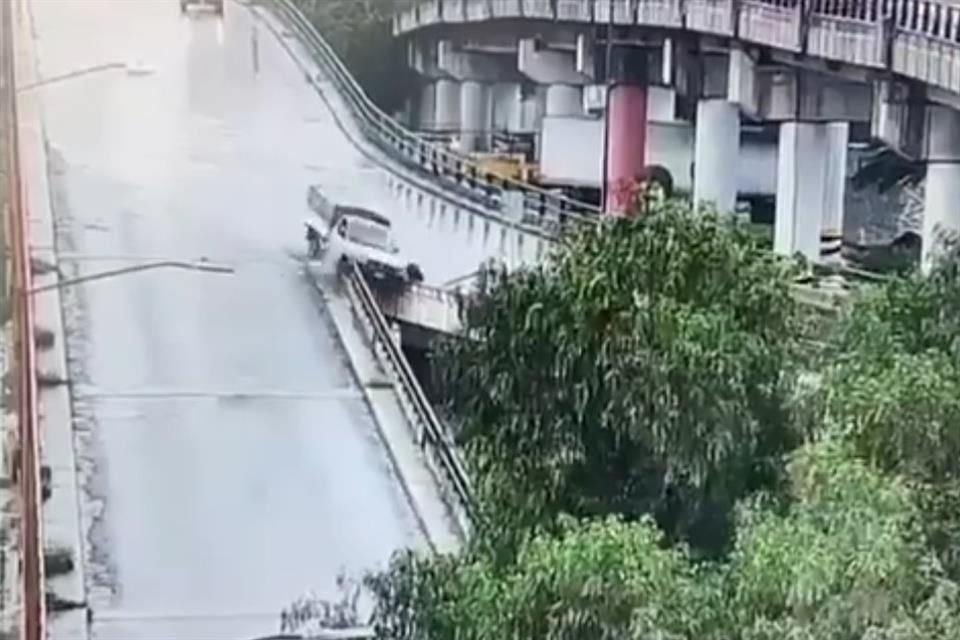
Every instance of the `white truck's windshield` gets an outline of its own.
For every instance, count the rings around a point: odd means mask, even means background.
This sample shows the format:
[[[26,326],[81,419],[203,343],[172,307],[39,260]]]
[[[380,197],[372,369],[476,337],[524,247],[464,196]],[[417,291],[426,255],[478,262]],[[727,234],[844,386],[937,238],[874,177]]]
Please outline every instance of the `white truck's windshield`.
[[[354,219],[349,221],[347,228],[347,238],[352,242],[379,249],[389,250],[389,227],[374,224],[359,220]]]

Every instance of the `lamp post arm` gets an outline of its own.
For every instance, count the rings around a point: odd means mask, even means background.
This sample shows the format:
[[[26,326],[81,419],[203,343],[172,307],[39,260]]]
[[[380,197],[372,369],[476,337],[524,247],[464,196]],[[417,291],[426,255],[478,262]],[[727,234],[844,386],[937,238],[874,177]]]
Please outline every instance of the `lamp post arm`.
[[[35,287],[25,292],[29,295],[62,288],[86,282],[110,278],[133,273],[164,268],[168,268],[215,273],[231,274],[235,272],[232,267],[201,262],[167,261],[160,261],[114,269],[81,276]]]

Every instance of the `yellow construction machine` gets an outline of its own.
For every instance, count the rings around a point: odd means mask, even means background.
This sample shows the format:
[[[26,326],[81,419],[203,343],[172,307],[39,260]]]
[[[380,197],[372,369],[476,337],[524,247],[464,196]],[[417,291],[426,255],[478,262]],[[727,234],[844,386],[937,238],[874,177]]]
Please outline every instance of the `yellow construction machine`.
[[[520,153],[493,153],[478,152],[470,154],[471,159],[476,163],[481,172],[492,174],[500,178],[514,180],[532,184],[536,184],[539,178],[538,166],[533,163],[528,163],[524,154]]]

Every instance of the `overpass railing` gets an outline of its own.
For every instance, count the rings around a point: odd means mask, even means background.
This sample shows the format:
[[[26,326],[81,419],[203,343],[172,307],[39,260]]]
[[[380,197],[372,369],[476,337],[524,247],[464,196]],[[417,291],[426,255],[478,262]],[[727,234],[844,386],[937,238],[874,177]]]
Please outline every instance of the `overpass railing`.
[[[775,48],[878,69],[885,69],[949,91],[960,93],[960,5],[949,0],[422,0],[394,18],[394,34],[399,35],[430,25],[501,19],[528,19],[599,24],[632,25],[692,31],[738,39]]]
[[[418,444],[427,455],[429,463],[440,476],[441,489],[462,530],[473,521],[476,514],[472,488],[465,468],[449,432],[438,417],[402,351],[399,343],[365,278],[354,262],[343,278],[351,304],[372,343],[374,353],[396,383],[405,414],[414,428]],[[466,522],[460,520],[459,515],[465,516]]]
[[[431,143],[402,125],[375,105],[356,81],[329,44],[291,0],[265,0],[308,49],[322,69],[326,78],[335,86],[366,136],[396,160],[437,180],[450,190],[481,205],[494,212],[500,213],[505,223],[529,228],[535,232],[556,232],[559,227],[582,220],[588,215],[600,213],[598,208],[508,177],[499,176],[486,170],[465,156]]]

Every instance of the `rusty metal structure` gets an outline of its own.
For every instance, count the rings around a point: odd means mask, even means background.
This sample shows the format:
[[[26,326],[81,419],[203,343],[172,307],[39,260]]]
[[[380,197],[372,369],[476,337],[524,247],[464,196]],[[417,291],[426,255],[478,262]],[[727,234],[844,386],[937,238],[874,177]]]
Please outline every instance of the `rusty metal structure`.
[[[19,494],[20,614],[20,637],[24,640],[41,640],[45,638],[45,596],[43,566],[39,424],[34,307],[31,294],[32,278],[29,244],[29,214],[24,180],[21,174],[17,110],[16,61],[15,35],[18,22],[18,11],[23,11],[23,5],[8,1],[0,3],[0,90],[3,133],[6,189],[8,201],[4,223],[5,256],[9,280],[5,288],[6,305],[12,325],[14,348],[12,395],[17,417],[17,435],[14,459],[14,477]]]

